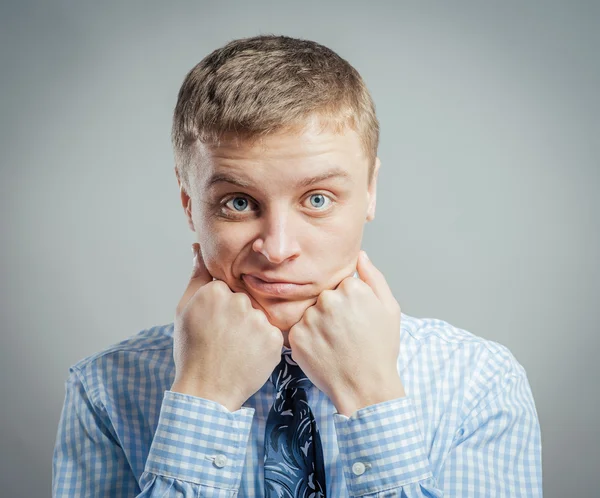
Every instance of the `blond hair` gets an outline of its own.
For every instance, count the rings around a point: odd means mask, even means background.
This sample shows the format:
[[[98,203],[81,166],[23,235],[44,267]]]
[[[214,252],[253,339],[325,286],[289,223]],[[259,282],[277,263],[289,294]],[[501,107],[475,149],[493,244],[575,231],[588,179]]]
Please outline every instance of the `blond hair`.
[[[362,148],[369,163],[369,179],[373,172],[379,140],[379,126],[373,101],[367,88],[359,73],[344,59],[330,49],[315,42],[283,36],[265,35],[235,40],[212,52],[188,72],[181,86],[174,112],[171,138],[173,145],[176,169],[186,191],[190,192],[190,171],[195,143],[218,143],[224,133],[232,132],[244,139],[256,139],[276,131],[297,129],[303,126],[311,116],[316,116],[330,129],[339,132],[348,127],[355,129],[361,140]]]

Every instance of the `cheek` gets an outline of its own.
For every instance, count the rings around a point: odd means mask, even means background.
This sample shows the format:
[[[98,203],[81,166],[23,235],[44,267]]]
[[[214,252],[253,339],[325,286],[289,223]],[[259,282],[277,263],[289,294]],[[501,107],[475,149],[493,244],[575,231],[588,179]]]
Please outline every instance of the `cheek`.
[[[305,254],[309,255],[316,267],[316,271],[324,277],[330,286],[329,281],[343,278],[352,270],[356,263],[356,259],[361,248],[364,225],[355,217],[347,216],[333,223],[310,232],[310,236],[305,237],[302,244]]]
[[[239,224],[230,223],[223,226],[218,224],[207,224],[201,227],[199,234],[198,241],[201,247],[203,257],[207,268],[213,277],[226,281],[230,278],[233,264],[247,245],[247,241],[244,237],[244,231],[240,229]]]
[[[327,226],[324,235],[328,238],[330,243],[340,244],[342,247],[335,247],[334,250],[342,250],[346,248],[343,246],[348,244],[353,245],[356,241],[360,244],[366,220],[365,210],[357,203],[353,203],[335,218],[334,222]]]

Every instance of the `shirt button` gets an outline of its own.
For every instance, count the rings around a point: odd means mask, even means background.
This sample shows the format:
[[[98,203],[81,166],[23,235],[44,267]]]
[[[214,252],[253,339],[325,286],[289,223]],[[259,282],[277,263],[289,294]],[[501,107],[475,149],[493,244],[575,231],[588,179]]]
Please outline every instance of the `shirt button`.
[[[218,467],[223,467],[227,462],[227,457],[224,455],[217,455],[214,460],[214,464]]]
[[[355,462],[352,466],[352,472],[356,475],[362,475],[365,471],[365,465],[361,462]]]

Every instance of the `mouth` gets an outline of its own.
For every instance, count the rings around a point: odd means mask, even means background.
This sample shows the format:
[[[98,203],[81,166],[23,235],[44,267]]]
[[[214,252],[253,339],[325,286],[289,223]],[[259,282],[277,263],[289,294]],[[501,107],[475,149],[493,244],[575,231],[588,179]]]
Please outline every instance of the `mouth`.
[[[250,289],[259,294],[280,297],[310,297],[310,288],[309,284],[280,281],[267,281],[254,275],[246,274],[242,274],[241,278]]]

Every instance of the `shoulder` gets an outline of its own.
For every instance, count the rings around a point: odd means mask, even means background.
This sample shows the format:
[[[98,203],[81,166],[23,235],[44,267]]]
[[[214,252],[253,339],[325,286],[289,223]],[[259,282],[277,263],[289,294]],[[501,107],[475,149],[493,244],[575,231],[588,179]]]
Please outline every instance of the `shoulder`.
[[[484,338],[441,319],[433,318],[416,318],[402,313],[402,335],[409,348],[417,350],[424,349],[431,353],[437,353],[444,357],[450,354],[456,356],[457,351],[463,351],[458,356],[468,360],[472,364],[486,364],[488,368],[508,374],[517,375],[525,374],[524,368],[516,359],[508,347],[495,341]]]
[[[147,352],[168,350],[172,349],[173,341],[173,322],[165,325],[160,325],[145,329],[119,342],[109,346],[102,350],[86,357],[74,364],[71,368],[81,371],[98,366],[103,362],[118,355],[131,353],[135,355]]]
[[[122,387],[124,383],[138,382],[154,375],[167,374],[173,367],[172,351],[173,347],[173,322],[168,324],[155,326],[141,331],[121,341],[82,359],[70,367],[71,376],[75,376],[84,386],[89,395],[95,398],[111,387],[118,389]]]
[[[432,318],[417,318],[403,314],[401,324],[401,354],[399,358],[399,368],[414,384],[415,392],[419,392],[422,385],[424,396],[427,390],[433,389],[433,395],[440,397],[453,393],[461,397],[464,408],[468,411],[484,400],[490,400],[502,392],[512,389],[517,385],[528,384],[526,371],[506,345],[479,336],[469,331],[440,319]]]

